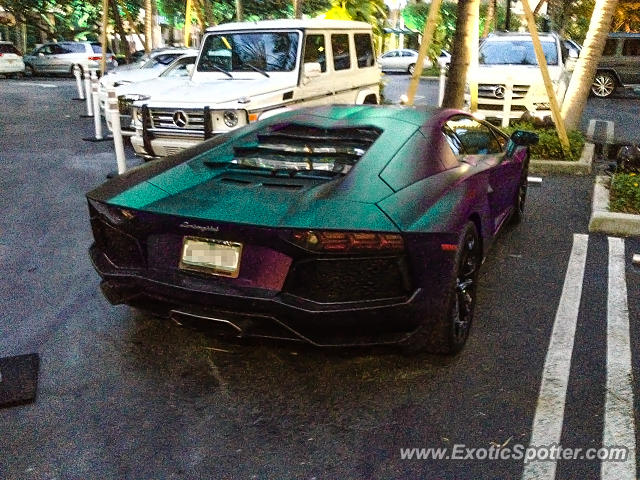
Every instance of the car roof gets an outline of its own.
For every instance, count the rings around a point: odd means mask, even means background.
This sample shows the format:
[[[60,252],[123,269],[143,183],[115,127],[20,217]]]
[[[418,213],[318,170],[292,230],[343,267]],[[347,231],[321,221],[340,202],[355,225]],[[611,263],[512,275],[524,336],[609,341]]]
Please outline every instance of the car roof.
[[[531,34],[528,32],[522,32],[500,31],[495,31],[490,33],[485,39],[491,39],[489,38],[498,39],[521,38],[531,38]],[[557,33],[551,32],[539,32],[539,38],[552,38],[554,39],[558,37]]]
[[[637,33],[623,32],[612,32],[607,36],[610,38],[640,38],[640,33],[636,32]]]
[[[252,22],[236,22],[223,24],[207,28],[205,32],[210,32],[234,30],[248,30],[271,29],[326,29],[345,30],[362,29],[371,30],[371,25],[365,22],[342,20],[314,19],[279,19],[277,20],[267,20]]]

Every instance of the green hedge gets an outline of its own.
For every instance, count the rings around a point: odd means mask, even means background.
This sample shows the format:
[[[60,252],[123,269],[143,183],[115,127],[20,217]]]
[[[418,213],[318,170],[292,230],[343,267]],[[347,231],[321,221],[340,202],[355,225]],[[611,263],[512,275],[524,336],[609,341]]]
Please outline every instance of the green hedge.
[[[640,176],[634,173],[616,173],[612,179],[610,193],[610,211],[616,212],[636,214],[640,214]]]
[[[564,156],[559,138],[555,128],[545,128],[537,127],[530,123],[514,123],[503,130],[509,135],[516,130],[526,130],[536,132],[539,136],[539,144],[530,147],[531,159],[557,160],[578,161],[582,153],[585,141],[584,135],[579,131],[574,130],[567,132],[570,144],[570,153],[568,157]]]

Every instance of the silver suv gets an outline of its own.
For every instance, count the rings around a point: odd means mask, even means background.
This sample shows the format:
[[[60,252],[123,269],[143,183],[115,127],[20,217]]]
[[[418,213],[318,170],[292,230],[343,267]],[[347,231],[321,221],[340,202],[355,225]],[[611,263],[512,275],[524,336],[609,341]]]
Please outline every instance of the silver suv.
[[[84,71],[99,68],[102,55],[102,51],[101,44],[97,42],[81,42],[63,41],[65,42],[48,43],[36,48],[28,55],[24,55],[25,71],[25,75],[32,75],[42,73],[73,74],[73,68],[76,64]],[[108,51],[107,56],[107,69],[113,68],[117,66],[117,62],[112,52]]]
[[[640,85],[640,33],[611,33],[608,37],[594,80],[591,90],[596,97],[607,98],[614,94],[617,88],[635,85]]]

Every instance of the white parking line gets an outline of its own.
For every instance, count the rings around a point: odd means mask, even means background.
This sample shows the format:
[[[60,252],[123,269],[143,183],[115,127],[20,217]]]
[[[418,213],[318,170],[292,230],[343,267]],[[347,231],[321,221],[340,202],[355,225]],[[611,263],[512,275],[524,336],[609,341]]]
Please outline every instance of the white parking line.
[[[625,248],[623,239],[609,237],[608,299],[607,304],[607,376],[604,424],[603,447],[620,446],[628,448],[629,454],[625,462],[601,462],[601,480],[636,480],[636,451],[632,380],[632,372],[627,291],[625,275]]]
[[[560,300],[546,357],[530,442],[531,446],[547,446],[560,443],[568,381],[571,364],[571,360],[585,268],[588,244],[588,234],[574,234],[573,244]],[[556,461],[534,461],[524,466],[522,480],[551,480],[555,479]]]
[[[15,82],[14,85],[29,86],[34,86],[44,88],[58,88],[58,85],[52,84],[43,83],[27,82]]]

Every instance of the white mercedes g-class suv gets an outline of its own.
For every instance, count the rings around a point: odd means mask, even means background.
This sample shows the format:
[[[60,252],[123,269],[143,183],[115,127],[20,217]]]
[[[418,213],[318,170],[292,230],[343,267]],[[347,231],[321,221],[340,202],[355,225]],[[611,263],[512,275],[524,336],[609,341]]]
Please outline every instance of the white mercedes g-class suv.
[[[535,54],[530,33],[498,32],[491,34],[482,41],[479,50],[479,62],[477,74],[478,90],[478,112],[488,118],[502,118],[505,94],[508,83],[512,84],[512,101],[509,118],[519,118],[525,112],[541,116],[550,115],[550,105],[539,66]],[[562,103],[578,54],[568,41],[562,40],[556,33],[540,33],[540,40],[558,102]],[[469,94],[464,97],[469,101]]]
[[[271,20],[267,21],[224,24],[207,29],[190,81],[135,102],[132,109],[132,125],[136,129],[131,141],[136,153],[145,157],[159,157],[171,155],[211,137],[290,109],[333,103],[350,104],[379,103],[379,86],[381,71],[375,59],[370,25],[362,22],[330,20]]]

